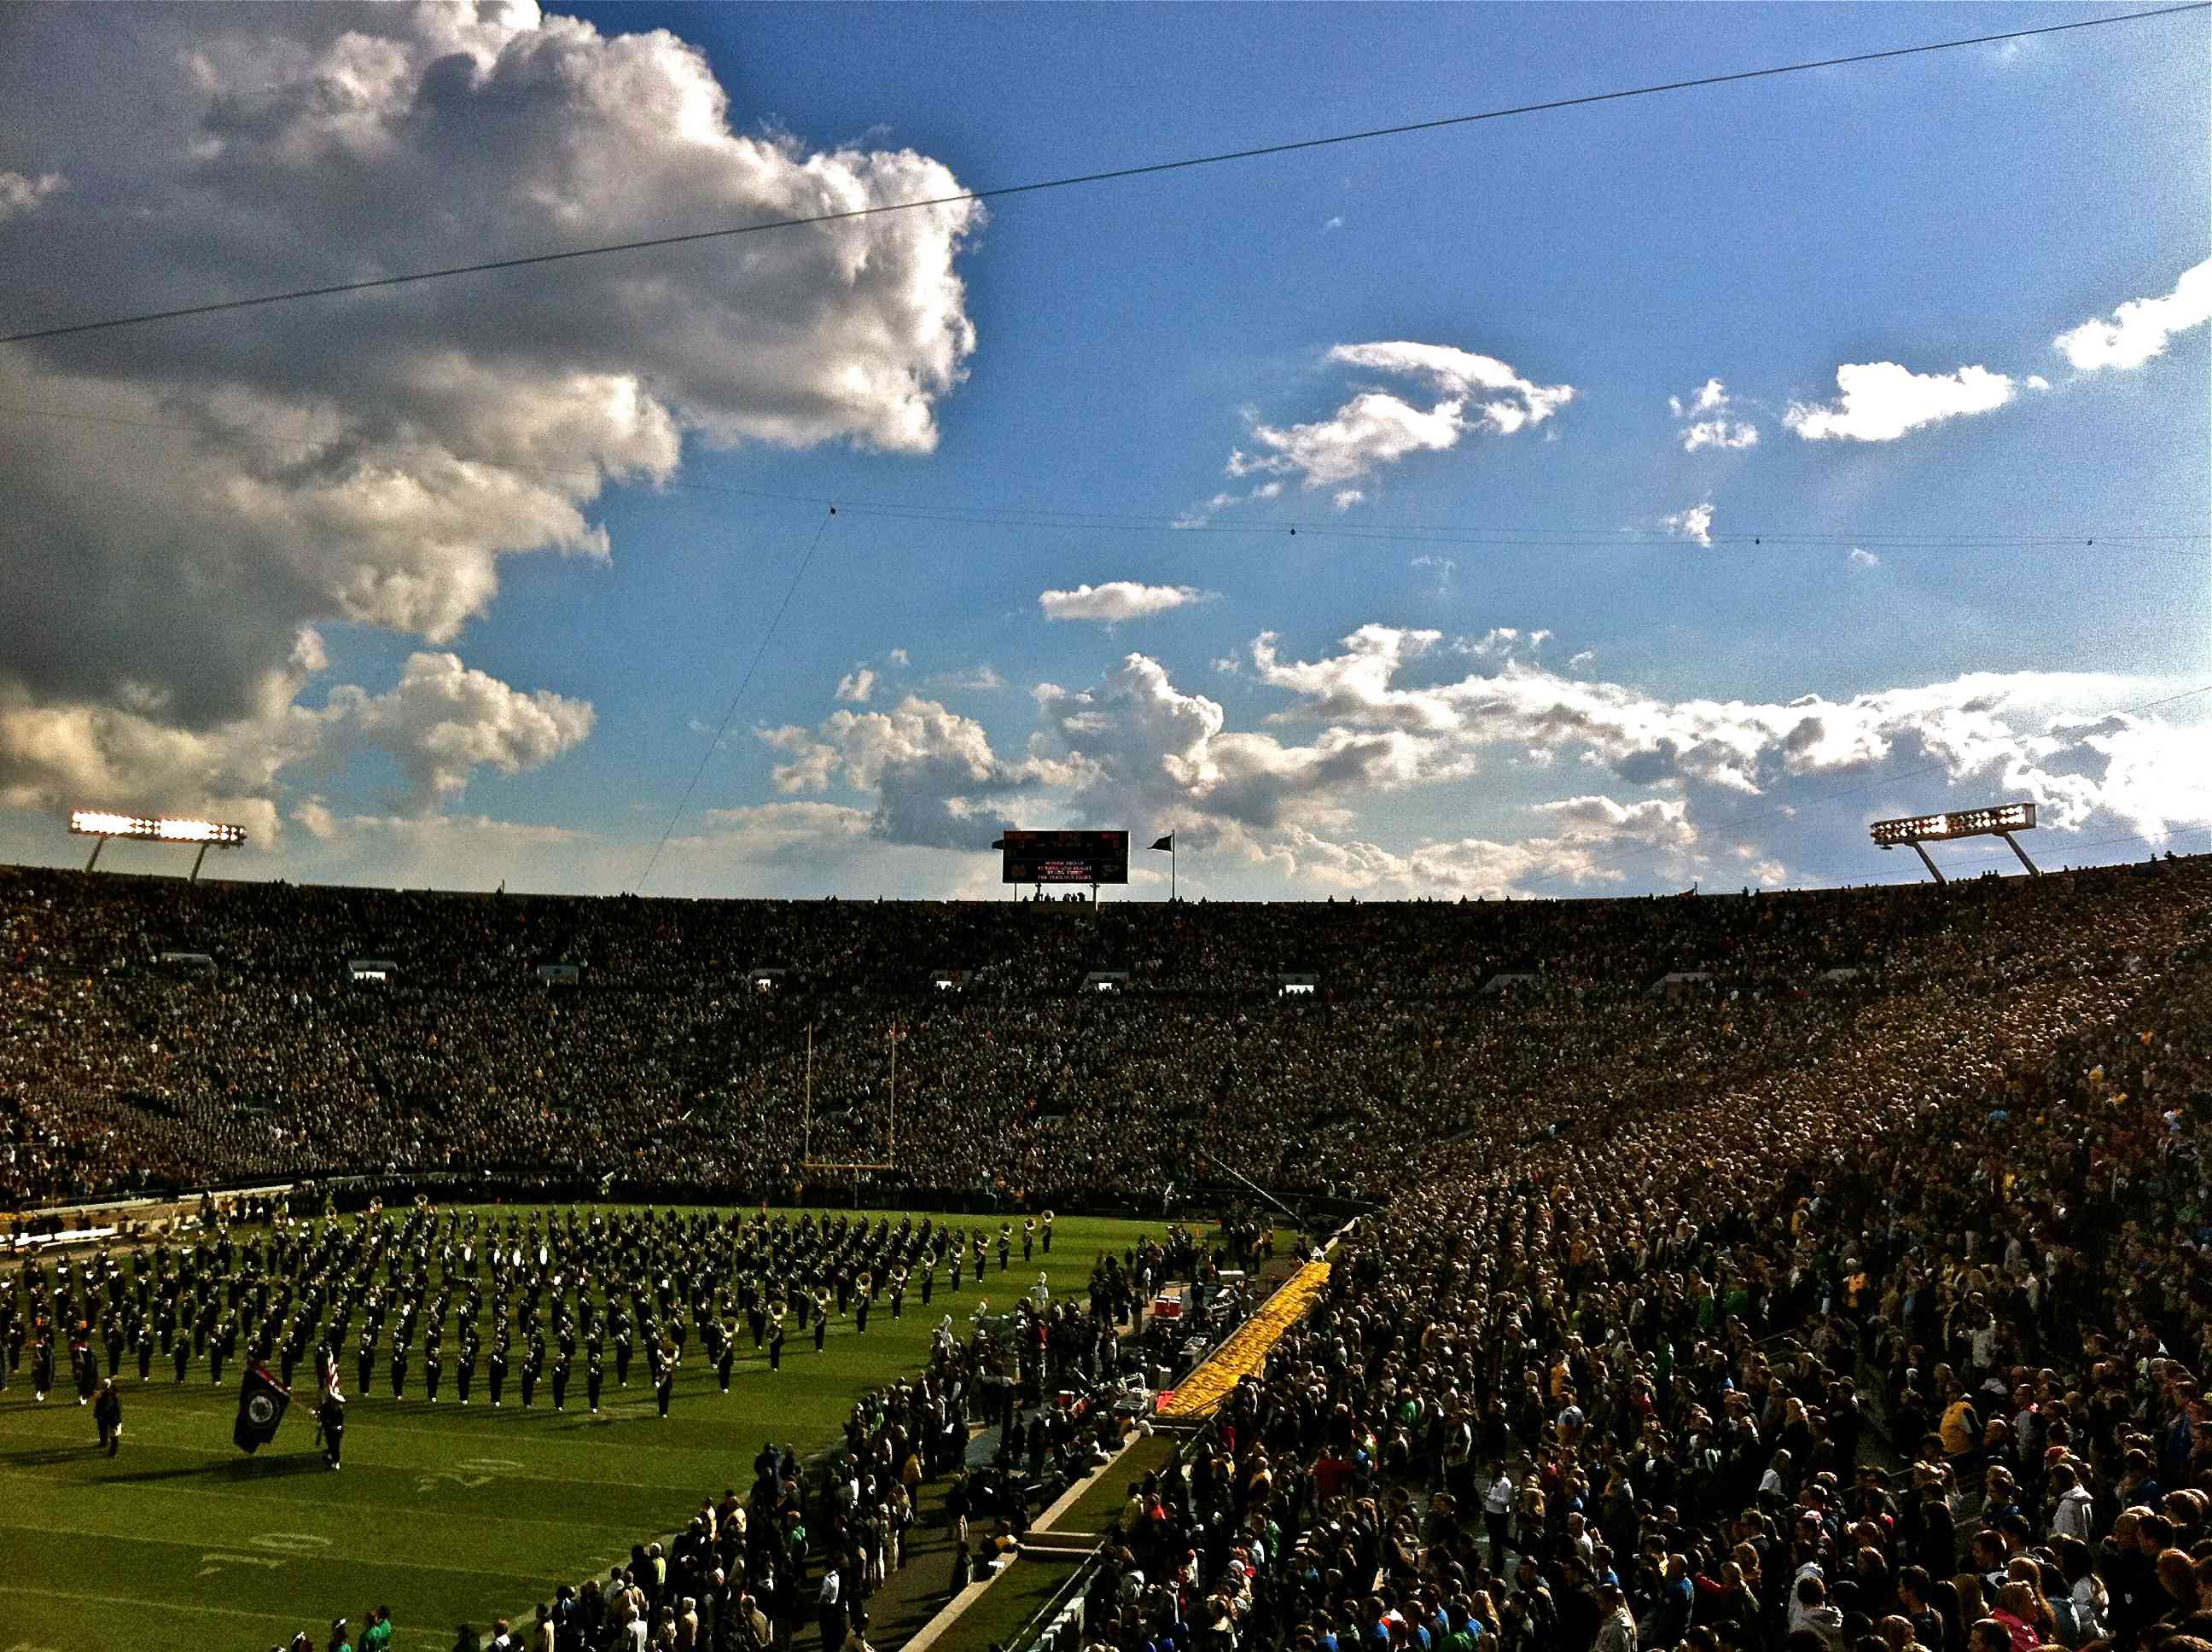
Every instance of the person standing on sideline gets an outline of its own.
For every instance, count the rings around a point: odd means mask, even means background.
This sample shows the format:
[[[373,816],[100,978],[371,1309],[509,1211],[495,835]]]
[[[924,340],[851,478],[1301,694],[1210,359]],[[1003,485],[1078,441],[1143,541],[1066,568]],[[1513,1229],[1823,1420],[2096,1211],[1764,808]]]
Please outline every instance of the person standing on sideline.
[[[112,1377],[102,1381],[94,1404],[94,1417],[98,1431],[99,1443],[111,1459],[118,1455],[122,1430],[122,1414],[119,1396]]]

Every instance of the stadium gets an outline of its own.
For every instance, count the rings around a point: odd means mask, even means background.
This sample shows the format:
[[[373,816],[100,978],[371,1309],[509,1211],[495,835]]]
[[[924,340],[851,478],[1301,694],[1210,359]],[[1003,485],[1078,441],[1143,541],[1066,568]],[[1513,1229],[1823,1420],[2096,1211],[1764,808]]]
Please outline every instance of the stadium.
[[[889,5],[879,0],[265,0],[79,7],[0,1],[0,1652],[2212,1652],[2212,0],[2074,15],[2033,0],[1856,6]]]
[[[1002,1543],[1013,1552],[988,1639],[1149,1625],[1188,1550],[1193,1624],[1353,1625],[1373,1603],[1344,1580],[1375,1570],[1389,1609],[1478,1621],[1522,1645],[1582,1644],[1615,1576],[1645,1613],[1689,1613],[1737,1645],[1792,1604],[1802,1559],[1849,1540],[1831,1610],[1961,1612],[1950,1552],[2057,1599],[2073,1583],[2034,1558],[2087,1488],[2177,1553],[2112,1610],[2179,1625],[2211,1446],[2192,1376],[2212,1353],[2201,1152],[2212,1109],[2212,860],[2169,858],[2106,871],[1822,894],[1449,905],[696,902],[422,895],[17,871],[4,878],[9,1179],[16,1266],[6,1290],[11,1619],[36,1643],[127,1639],[139,1613],[207,1612],[205,1635],[240,1645],[388,1605],[410,1645],[548,1609],[590,1645],[628,1568],[651,1616],[697,1615],[708,1643],[757,1610],[774,1644],[813,1642],[825,1576],[843,1576],[876,1646],[917,1633]],[[250,1455],[229,1438],[242,1370],[290,1388],[293,1413]],[[118,1454],[87,1449],[83,1400],[112,1378],[123,1400]],[[309,1440],[319,1367],[347,1424],[342,1474]],[[1295,1560],[1268,1588],[1239,1553],[1265,1538]],[[1559,1549],[1559,1585],[1505,1580]]]

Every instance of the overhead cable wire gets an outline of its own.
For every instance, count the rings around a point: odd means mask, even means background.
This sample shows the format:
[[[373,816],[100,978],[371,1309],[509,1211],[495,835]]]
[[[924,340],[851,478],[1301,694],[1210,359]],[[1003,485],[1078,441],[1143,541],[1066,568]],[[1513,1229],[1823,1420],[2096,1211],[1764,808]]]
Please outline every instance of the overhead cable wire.
[[[2029,532],[1936,533],[1887,530],[1784,529],[1712,534],[1708,546],[1659,530],[1595,526],[1470,525],[1443,523],[1353,523],[1322,519],[1196,522],[1170,515],[1068,509],[1036,504],[968,504],[820,495],[711,482],[635,476],[604,465],[546,465],[502,457],[456,453],[441,444],[426,441],[380,443],[381,448],[434,455],[459,466],[480,466],[635,489],[627,500],[653,501],[670,494],[693,494],[838,508],[842,513],[929,524],[1061,531],[1195,533],[1252,538],[1287,533],[1319,538],[1497,549],[1606,549],[1663,545],[1686,551],[1736,548],[1876,548],[1887,551],[2074,548],[2137,549],[2212,543],[2212,532],[2093,525]],[[15,416],[100,425],[202,438],[216,434],[204,427],[63,409],[0,403],[0,419]]]
[[[716,750],[720,749],[730,723],[813,559],[830,524],[838,514],[834,504],[828,507],[781,602],[697,766],[632,893],[641,894]]]
[[[128,315],[21,330],[0,336],[0,344],[26,343],[503,270],[544,266],[584,259],[952,205],[976,203],[1449,129],[1522,116],[2185,15],[2212,9],[2212,0],[2191,0],[2191,3],[1656,83],[1527,103],[1480,112],[915,199],[708,228],[590,246],[533,253],[188,305]]]

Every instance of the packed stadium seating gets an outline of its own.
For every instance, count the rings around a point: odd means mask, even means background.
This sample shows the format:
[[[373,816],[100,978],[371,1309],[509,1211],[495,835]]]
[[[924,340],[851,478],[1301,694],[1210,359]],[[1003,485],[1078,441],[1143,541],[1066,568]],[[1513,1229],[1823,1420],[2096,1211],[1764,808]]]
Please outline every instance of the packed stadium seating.
[[[798,1157],[810,1083],[816,1157],[883,1152],[896,1058],[904,1171],[927,1184],[952,1139],[998,1197],[1076,1188],[1141,1201],[1222,1160],[1280,1192],[1350,1192],[1380,1202],[1342,1252],[1318,1308],[1231,1396],[1182,1471],[1139,1487],[1090,1581],[1080,1643],[1118,1652],[1569,1648],[2011,1652],[2049,1644],[2197,1652],[2212,1641],[2212,861],[2170,859],[2095,872],[1831,895],[1467,906],[1105,908],[517,901],[129,883],[27,872],[1,883],[8,1193],[489,1162],[769,1182]],[[742,1563],[700,1610],[714,1645],[747,1643]],[[868,1521],[833,1521],[826,1559],[866,1592]],[[162,950],[210,954],[211,979],[165,974]],[[346,958],[394,960],[398,981],[356,986]],[[536,964],[583,963],[582,986],[546,987]],[[1277,996],[1285,970],[1322,978],[1312,1001]],[[864,1458],[890,1438],[880,1414],[854,1423]],[[1127,993],[1081,990],[1103,970],[1128,972]]]
[[[2164,914],[2198,900],[2200,862],[2047,878],[1819,894],[1599,902],[1260,906],[725,902],[454,896],[19,872],[0,875],[0,1137],[9,1147],[0,1194],[7,1202],[268,1178],[496,1167],[756,1191],[789,1181],[803,1160],[898,1163],[912,1181],[942,1180],[942,1141],[962,1141],[975,1185],[995,1191],[1132,1202],[1223,1180],[1218,1160],[1278,1188],[1379,1198],[1404,1177],[1407,1147],[1465,1130],[1500,1108],[1545,1119],[1605,1096],[1650,1108],[1728,1075],[1802,1058],[1896,997],[1995,991],[2052,970],[2118,969],[2106,908]],[[1312,999],[1278,996],[1288,971],[1319,977]],[[391,961],[396,979],[355,981],[355,958]],[[580,965],[580,985],[547,985],[539,965]],[[1087,977],[1126,971],[1125,992],[1085,993]],[[161,963],[165,951],[212,958],[206,974]],[[1668,973],[1705,979],[1653,995]],[[1528,978],[1504,993],[1480,990],[1498,975]]]

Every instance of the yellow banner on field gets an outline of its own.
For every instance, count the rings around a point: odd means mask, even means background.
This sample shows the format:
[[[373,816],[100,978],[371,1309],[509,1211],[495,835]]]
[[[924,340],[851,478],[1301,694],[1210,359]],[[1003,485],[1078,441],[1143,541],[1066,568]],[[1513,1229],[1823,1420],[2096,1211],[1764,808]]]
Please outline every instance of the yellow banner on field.
[[[1328,1280],[1330,1264],[1309,1261],[1286,1280],[1231,1339],[1202,1361],[1178,1388],[1160,1415],[1170,1418],[1201,1418],[1211,1414],[1244,1376],[1259,1373],[1273,1345],[1307,1313]]]

